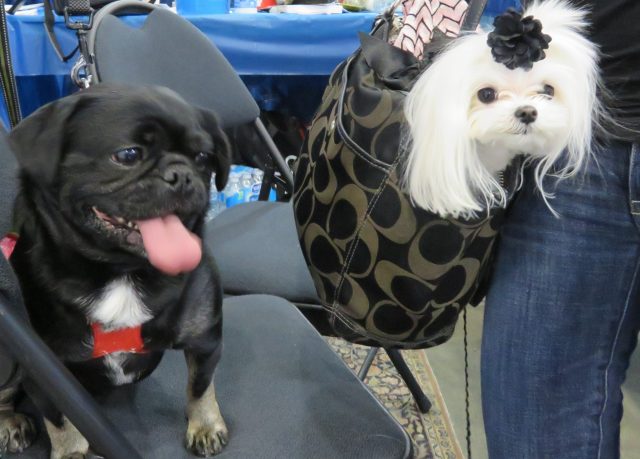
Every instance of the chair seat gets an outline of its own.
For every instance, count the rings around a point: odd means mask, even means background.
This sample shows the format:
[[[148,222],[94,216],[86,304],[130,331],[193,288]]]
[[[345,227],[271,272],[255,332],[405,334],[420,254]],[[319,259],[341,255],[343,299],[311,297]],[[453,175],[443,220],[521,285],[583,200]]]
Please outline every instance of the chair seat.
[[[224,344],[222,359],[216,374],[216,391],[221,409],[230,431],[230,442],[218,458],[257,459],[265,458],[310,459],[344,458],[355,459],[386,459],[411,457],[410,440],[404,431],[330,348],[293,305],[282,299],[264,295],[251,295],[225,299],[223,332]],[[176,459],[193,457],[183,449],[183,438],[186,427],[184,412],[187,369],[181,352],[167,352],[160,365],[150,377],[140,383],[116,389],[101,401],[107,415],[141,453],[145,459]],[[45,459],[49,444],[45,434],[39,434],[38,443],[21,455],[8,455],[12,457]]]
[[[233,295],[260,293],[272,294],[286,299],[292,302],[316,305],[321,304],[300,247],[291,203],[273,202],[252,202],[235,206],[225,210],[205,226],[205,243],[214,257],[219,268],[225,293]]]

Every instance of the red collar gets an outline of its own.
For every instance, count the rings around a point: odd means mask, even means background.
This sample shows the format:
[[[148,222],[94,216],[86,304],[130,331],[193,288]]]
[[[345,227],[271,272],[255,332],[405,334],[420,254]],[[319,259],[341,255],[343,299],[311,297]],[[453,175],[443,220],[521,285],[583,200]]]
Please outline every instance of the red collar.
[[[126,328],[110,331],[104,331],[99,323],[92,323],[93,341],[94,345],[92,355],[94,359],[118,352],[141,353],[146,352],[141,334],[141,326]],[[18,234],[10,233],[0,240],[0,249],[5,258],[8,260],[14,251],[18,238]]]
[[[4,236],[0,241],[0,249],[2,253],[8,261],[15,248],[18,238],[17,234],[10,233]]]
[[[99,323],[92,323],[91,326],[93,334],[93,341],[94,345],[93,349],[92,358],[98,358],[117,352],[138,353],[145,353],[144,344],[141,334],[141,326],[126,328],[110,331],[104,331]]]

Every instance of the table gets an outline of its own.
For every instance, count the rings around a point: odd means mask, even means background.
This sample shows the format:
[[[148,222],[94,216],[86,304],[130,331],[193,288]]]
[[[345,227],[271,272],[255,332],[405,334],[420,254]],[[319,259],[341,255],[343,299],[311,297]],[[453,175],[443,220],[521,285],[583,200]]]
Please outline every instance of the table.
[[[328,77],[337,64],[354,51],[359,46],[358,31],[368,32],[376,15],[372,13],[353,13],[313,16],[259,13],[255,14],[225,14],[185,17],[213,41],[242,77],[263,110],[272,110],[284,107],[294,115],[308,119],[316,108]],[[23,115],[27,115],[44,103],[61,97],[76,89],[68,76],[73,62],[63,63],[57,57],[44,30],[42,10],[36,15],[24,15],[7,16],[9,38]],[[55,31],[64,51],[69,53],[77,44],[74,32],[66,28],[61,17],[56,17]],[[142,25],[144,16],[130,16],[123,19],[134,25]]]

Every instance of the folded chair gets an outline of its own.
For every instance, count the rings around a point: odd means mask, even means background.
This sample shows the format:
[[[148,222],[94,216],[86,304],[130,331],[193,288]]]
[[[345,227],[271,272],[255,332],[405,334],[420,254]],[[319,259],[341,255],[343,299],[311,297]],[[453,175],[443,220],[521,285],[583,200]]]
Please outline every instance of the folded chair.
[[[230,431],[230,444],[216,457],[241,459],[280,458],[320,459],[331,458],[410,458],[412,453],[411,443],[406,433],[335,354],[295,307],[285,300],[268,295],[252,295],[229,298],[224,303],[224,350],[216,375],[217,397]],[[24,374],[28,375],[88,439],[98,457],[110,459],[177,459],[194,457],[182,447],[186,424],[184,410],[186,395],[187,371],[182,352],[168,351],[156,371],[141,383],[120,387],[96,401],[88,395],[33,331],[29,324],[16,279],[4,256],[0,256],[0,390],[15,382]],[[0,133],[0,232],[4,234],[11,229],[10,219],[12,203],[16,188],[14,159],[5,141],[4,133]],[[36,443],[20,454],[7,454],[8,458],[47,459],[49,452],[48,439],[41,424]],[[25,397],[18,407],[18,411],[37,414]]]
[[[87,71],[93,84],[101,82],[122,82],[138,84],[157,84],[171,88],[196,105],[211,109],[218,113],[225,126],[232,127],[242,123],[253,122],[261,135],[269,155],[265,164],[267,170],[272,159],[283,179],[280,184],[288,196],[292,175],[259,119],[259,109],[248,90],[224,57],[210,41],[187,21],[153,5],[129,0],[122,0],[108,5],[97,12],[87,36]],[[272,294],[286,299],[296,304],[321,332],[331,332],[300,249],[294,222],[292,205],[287,202],[254,202],[236,206],[226,210],[206,226],[205,243],[214,255],[219,265],[225,293],[231,295],[256,294]],[[389,349],[387,353],[411,391],[421,411],[426,413],[431,405],[398,351]],[[140,29],[131,26],[117,16],[127,13],[146,13],[150,14]],[[359,372],[363,380],[378,350],[374,347]],[[271,182],[263,183],[261,198],[266,197]]]

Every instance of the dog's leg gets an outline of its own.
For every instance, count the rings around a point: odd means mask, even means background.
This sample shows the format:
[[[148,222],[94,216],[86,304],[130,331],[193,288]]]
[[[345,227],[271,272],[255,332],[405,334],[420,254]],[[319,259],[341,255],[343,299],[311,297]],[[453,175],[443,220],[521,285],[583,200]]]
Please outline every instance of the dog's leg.
[[[14,412],[14,400],[18,389],[17,385],[0,390],[0,458],[7,452],[21,452],[31,445],[36,436],[36,429],[32,420],[28,416]]]
[[[70,421],[62,415],[61,422],[57,425],[45,418],[44,422],[52,445],[50,459],[84,459],[88,453],[89,447],[89,443]]]
[[[213,379],[213,373],[220,356],[219,345],[217,350],[209,354],[203,354],[185,351],[189,374],[189,379],[187,391],[188,401],[187,408],[188,426],[186,436],[186,446],[192,452],[200,456],[209,456],[219,453],[228,440],[228,431],[219,409],[215,394]]]
[[[87,453],[89,447],[88,443],[82,435],[60,411],[43,392],[37,384],[30,378],[23,379],[23,386],[29,397],[43,417],[46,430],[50,439],[51,447],[51,459],[83,459]]]

